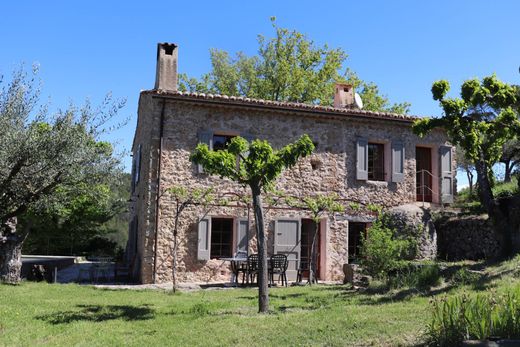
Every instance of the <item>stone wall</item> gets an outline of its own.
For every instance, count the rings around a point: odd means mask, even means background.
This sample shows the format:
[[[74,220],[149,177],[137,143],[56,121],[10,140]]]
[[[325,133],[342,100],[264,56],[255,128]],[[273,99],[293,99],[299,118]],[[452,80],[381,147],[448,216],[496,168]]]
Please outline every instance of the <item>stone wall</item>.
[[[437,258],[437,234],[436,229],[431,217],[429,209],[423,208],[413,204],[408,204],[392,208],[386,211],[385,222],[389,227],[395,229],[400,235],[404,235],[412,239],[416,242],[416,253],[410,256],[416,259],[426,259],[431,260]]]
[[[387,120],[320,116],[307,112],[273,110],[240,106],[225,106],[202,103],[166,100],[164,111],[164,127],[159,206],[159,223],[156,252],[154,247],[155,237],[155,213],[157,158],[159,142],[158,138],[163,100],[148,94],[140,94],[139,124],[134,144],[143,143],[146,148],[143,152],[143,168],[134,211],[140,216],[138,235],[143,263],[141,267],[141,282],[152,282],[153,254],[157,254],[156,264],[157,282],[171,281],[173,203],[164,192],[169,186],[180,185],[192,188],[214,186],[221,192],[241,192],[248,194],[248,190],[228,180],[197,173],[196,166],[189,161],[189,156],[198,143],[197,133],[202,130],[211,130],[217,133],[237,135],[246,134],[269,141],[276,149],[297,139],[303,134],[309,134],[317,146],[315,153],[299,162],[294,168],[287,170],[277,182],[276,187],[290,195],[299,196],[334,193],[345,199],[389,207],[415,201],[415,146],[419,144],[435,146],[445,143],[445,134],[436,131],[424,139],[420,139],[411,133],[410,123]],[[357,181],[356,176],[356,140],[359,136],[385,144],[387,151],[393,141],[405,142],[405,180],[400,183],[390,182],[389,171],[384,182]],[[203,262],[197,261],[197,218],[205,212],[195,208],[186,211],[180,221],[179,267],[180,281],[192,281],[199,282],[229,279],[228,265],[218,260]],[[332,218],[327,219],[323,250],[324,255],[322,280],[342,280],[342,265],[347,262],[348,221]],[[273,244],[273,221],[279,217],[307,217],[301,211],[271,209],[265,218],[270,252]],[[210,216],[244,217],[248,213],[241,208],[219,207],[210,211]],[[250,248],[256,243],[251,239]],[[389,163],[390,157],[384,159]]]
[[[494,233],[491,222],[486,215],[476,216],[460,216],[456,214],[446,213],[436,218],[435,223],[438,236],[438,258],[442,260],[456,261],[461,260],[470,260],[491,259],[498,255],[499,245]]]

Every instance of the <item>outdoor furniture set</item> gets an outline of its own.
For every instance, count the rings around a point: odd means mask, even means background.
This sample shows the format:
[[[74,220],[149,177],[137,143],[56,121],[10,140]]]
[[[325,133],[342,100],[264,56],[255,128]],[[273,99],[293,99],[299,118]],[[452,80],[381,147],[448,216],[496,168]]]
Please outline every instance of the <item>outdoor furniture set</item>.
[[[245,252],[237,252],[233,258],[226,258],[222,259],[231,261],[231,268],[233,275],[233,282],[238,285],[239,281],[239,277],[242,273],[242,285],[251,283],[252,285],[257,278],[259,273],[259,258],[258,254],[252,254],[248,256]],[[281,282],[281,284],[286,286],[288,285],[287,276],[288,261],[287,256],[280,254],[276,254],[271,256],[268,262],[268,276],[270,285],[274,284],[275,275],[278,276],[277,282]]]

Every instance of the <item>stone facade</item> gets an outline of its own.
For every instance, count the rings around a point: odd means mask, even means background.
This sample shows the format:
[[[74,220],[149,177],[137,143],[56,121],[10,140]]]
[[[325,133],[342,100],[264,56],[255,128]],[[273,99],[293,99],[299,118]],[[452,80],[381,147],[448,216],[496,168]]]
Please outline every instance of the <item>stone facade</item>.
[[[302,134],[308,134],[316,144],[315,152],[284,173],[277,181],[276,188],[296,197],[333,193],[348,201],[391,207],[416,202],[416,175],[415,150],[417,145],[431,148],[433,170],[440,168],[439,146],[447,145],[445,133],[437,130],[421,140],[410,131],[415,117],[350,109],[265,101],[208,94],[183,93],[175,91],[152,90],[141,92],[138,113],[138,122],[133,144],[134,162],[134,178],[131,208],[134,219],[131,225],[127,256],[134,269],[134,274],[139,281],[144,283],[172,281],[172,247],[173,243],[174,203],[165,191],[171,186],[198,187],[214,187],[220,192],[237,192],[248,195],[248,190],[228,180],[198,172],[198,167],[189,161],[189,156],[199,142],[201,132],[225,135],[235,135],[266,140],[276,149],[298,139]],[[208,211],[192,206],[184,211],[179,222],[178,282],[202,282],[229,281],[229,264],[219,259],[199,260],[197,253],[199,239],[198,222],[201,216],[233,218],[234,222],[249,215],[246,207],[214,206]],[[343,264],[348,263],[348,221],[365,221],[366,217],[339,215],[325,217],[321,222],[320,242],[319,277],[323,280],[343,280]],[[359,180],[357,174],[357,150],[360,138],[384,145],[384,181]],[[303,219],[310,217],[300,210],[266,208],[265,222],[268,238],[268,253],[273,253],[275,220],[282,218]],[[397,142],[404,148],[403,178],[396,182],[392,175],[393,145]],[[248,245],[251,252],[255,251],[254,220],[250,220]],[[439,188],[441,183],[433,180],[434,202],[440,202]],[[455,170],[454,161],[451,169]]]

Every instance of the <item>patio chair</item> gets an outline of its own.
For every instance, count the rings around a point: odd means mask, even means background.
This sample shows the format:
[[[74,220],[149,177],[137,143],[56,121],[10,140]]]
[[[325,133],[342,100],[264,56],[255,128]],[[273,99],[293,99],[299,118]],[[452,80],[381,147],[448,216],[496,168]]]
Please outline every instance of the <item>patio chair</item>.
[[[248,276],[247,275],[247,252],[241,251],[237,251],[234,256],[233,258],[238,260],[235,260],[231,261],[231,270],[233,274],[235,284],[238,284],[239,278],[240,273],[242,273],[242,284],[244,281],[244,277]]]
[[[271,285],[275,284],[274,283],[274,275],[278,275],[278,282],[282,281],[283,286],[285,281],[286,288],[288,284],[286,273],[288,265],[287,256],[283,254],[276,254],[271,256],[270,263],[269,276]]]
[[[300,265],[297,271],[297,276],[296,281],[297,283],[301,283],[303,281],[303,277],[306,276],[309,281],[309,276],[310,272],[309,263],[308,261],[300,261]],[[319,283],[315,272],[313,278],[313,283]],[[316,266],[313,267],[316,268]]]
[[[256,278],[258,274],[259,268],[259,259],[258,254],[252,254],[247,257],[246,271],[247,271],[245,278],[246,277],[247,284],[249,284],[250,279],[252,284]],[[242,283],[243,285],[244,283],[244,278]]]

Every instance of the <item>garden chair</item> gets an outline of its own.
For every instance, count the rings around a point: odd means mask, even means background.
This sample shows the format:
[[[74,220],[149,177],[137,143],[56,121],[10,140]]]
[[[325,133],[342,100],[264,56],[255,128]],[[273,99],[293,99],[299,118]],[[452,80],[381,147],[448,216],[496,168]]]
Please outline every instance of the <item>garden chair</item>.
[[[274,283],[274,275],[278,275],[278,282],[282,281],[283,286],[285,281],[286,288],[288,284],[286,272],[287,271],[288,263],[287,256],[283,254],[276,254],[271,256],[270,263],[269,276],[271,285],[275,284]]]
[[[248,256],[246,265],[246,269],[247,273],[245,277],[248,284],[250,280],[252,284],[253,283],[257,276],[259,271],[259,259],[258,254],[252,254]],[[243,284],[244,282],[244,278],[242,283]]]
[[[242,284],[244,281],[244,277],[247,276],[247,258],[248,260],[247,252],[243,251],[237,251],[234,256],[233,258],[237,260],[235,260],[231,261],[231,270],[233,274],[235,284],[238,284],[238,281],[240,273],[242,273]]]
[[[300,265],[297,271],[297,275],[296,282],[300,284],[303,280],[303,276],[307,276],[309,282],[310,275],[309,277],[310,272],[309,263],[308,261],[300,261]],[[313,278],[313,283],[319,283],[315,272]],[[316,266],[314,266],[314,269],[316,269]]]

